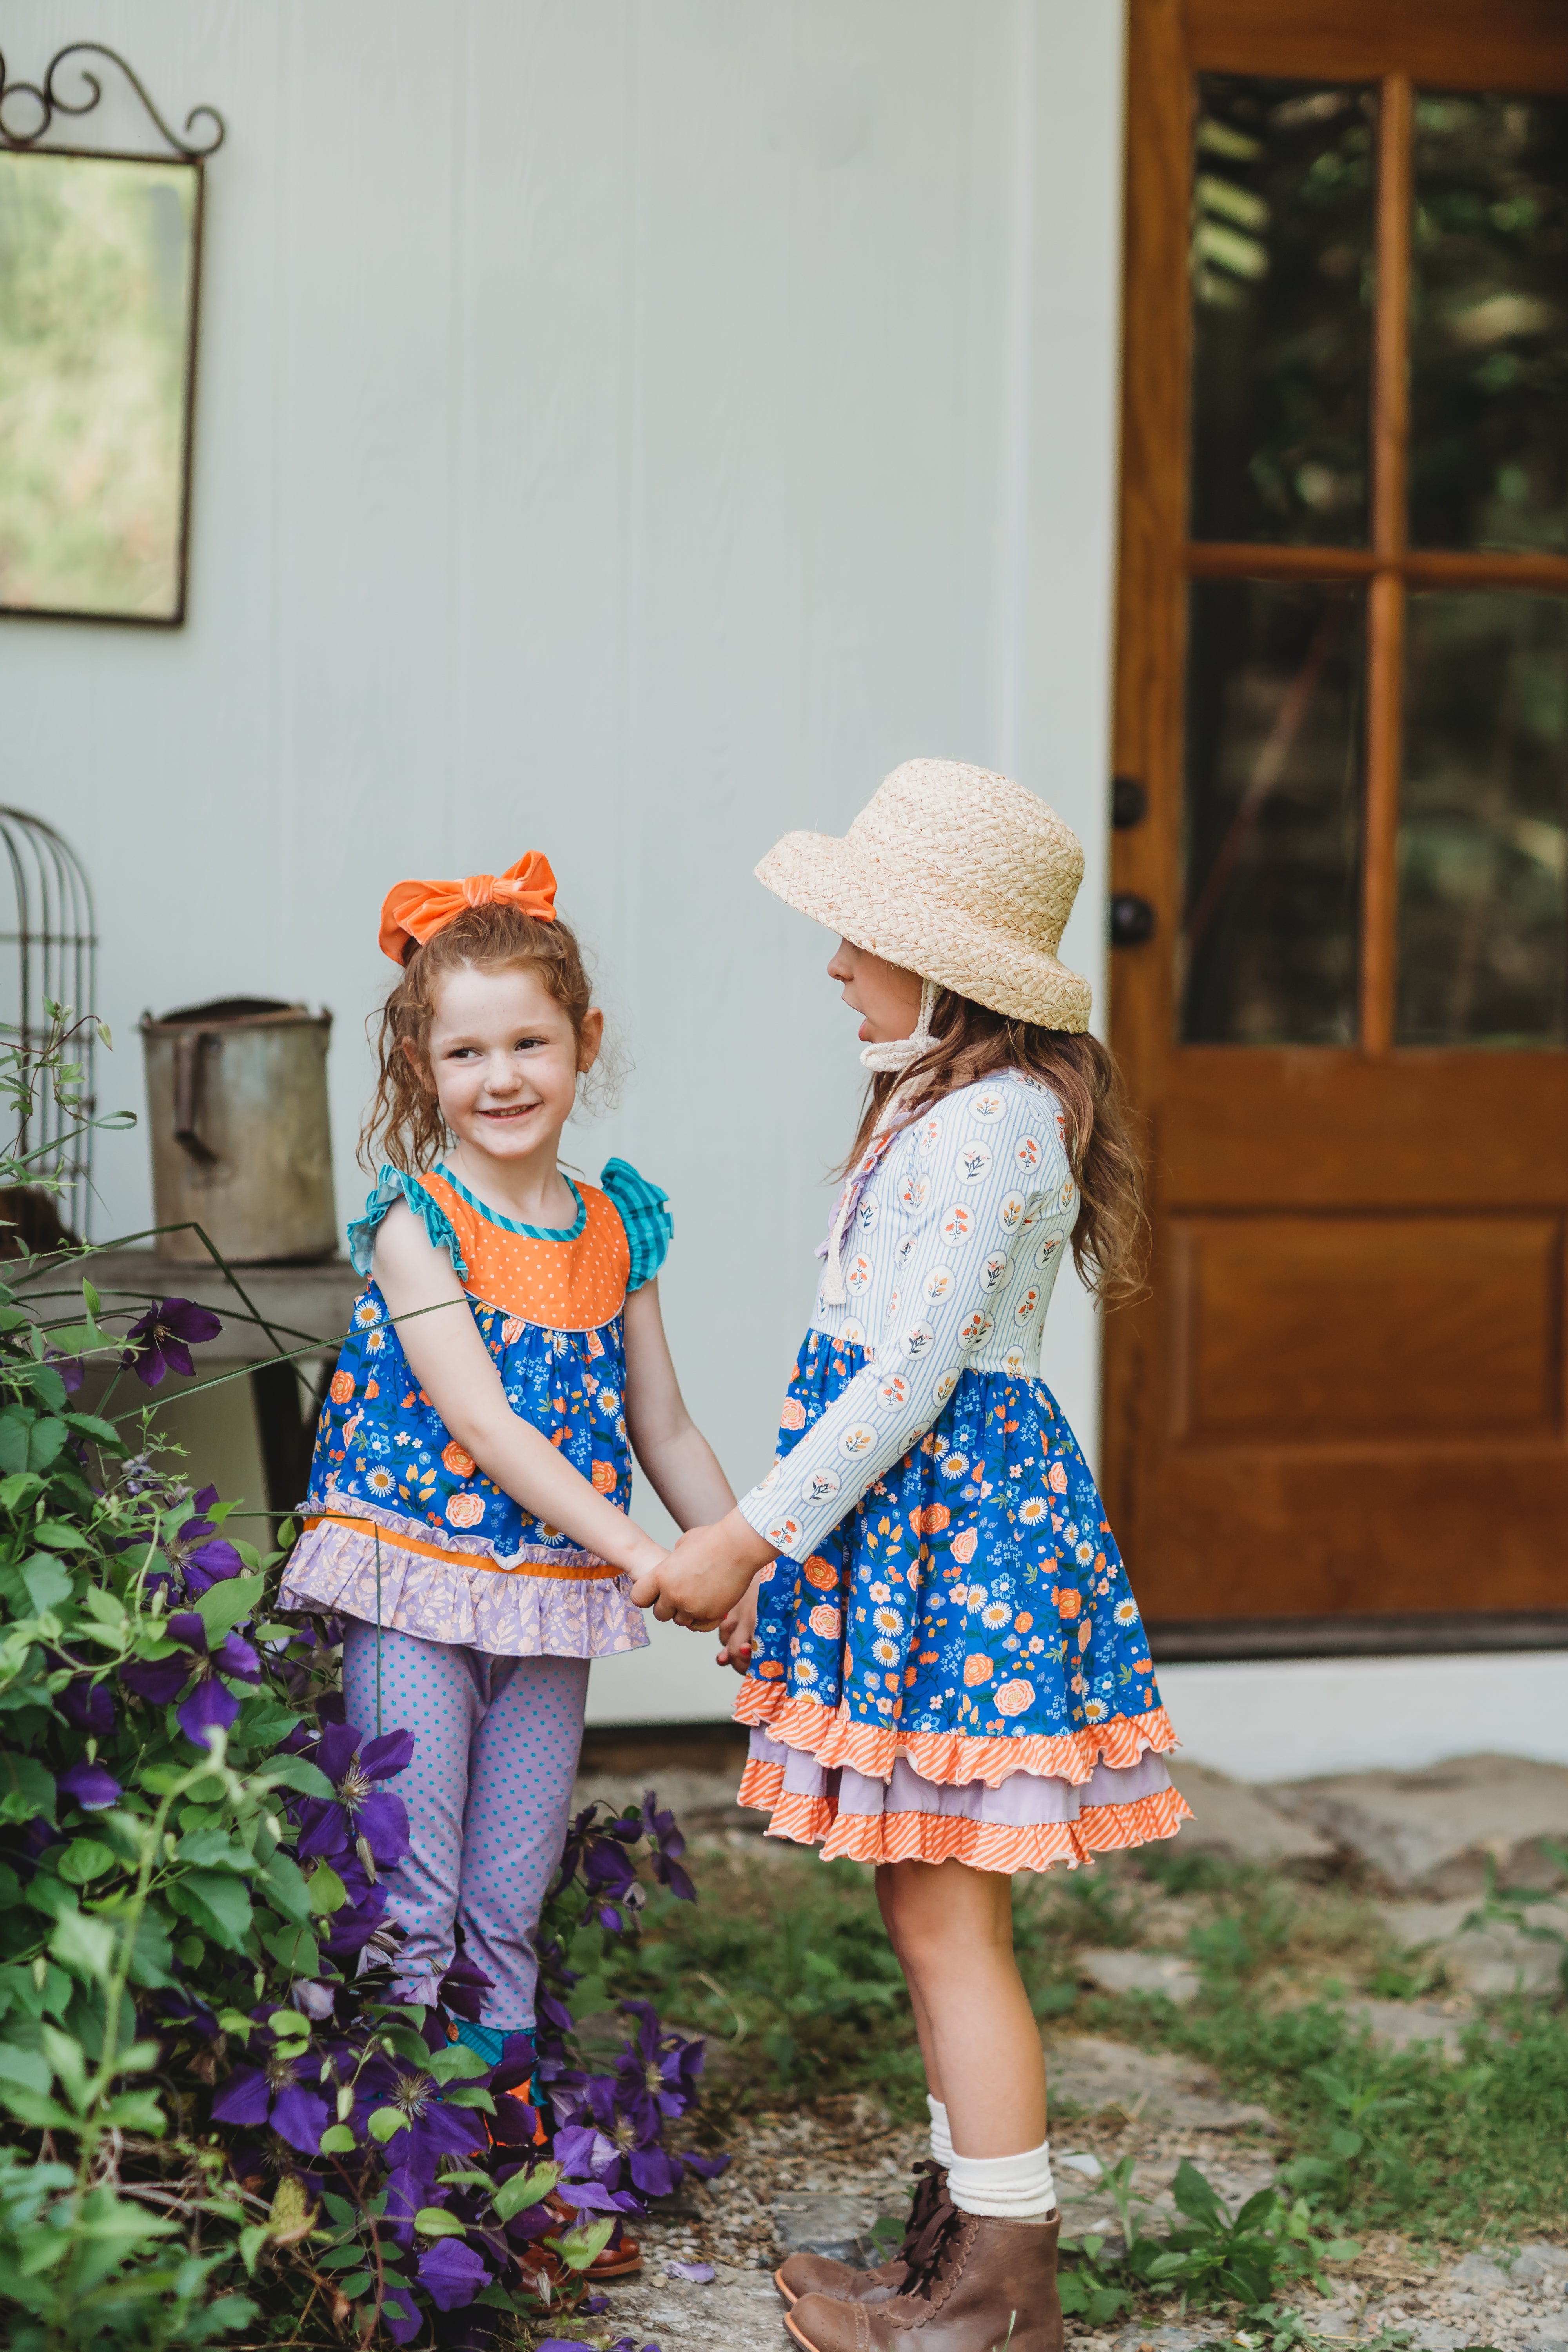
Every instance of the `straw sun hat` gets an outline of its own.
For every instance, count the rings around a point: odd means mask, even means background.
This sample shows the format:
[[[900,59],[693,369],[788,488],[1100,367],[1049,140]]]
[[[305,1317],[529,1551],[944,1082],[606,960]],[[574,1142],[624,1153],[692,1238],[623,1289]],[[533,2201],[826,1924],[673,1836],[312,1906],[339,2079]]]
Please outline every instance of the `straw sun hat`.
[[[1055,1030],[1082,1033],[1088,1026],[1092,995],[1088,982],[1060,962],[1056,952],[1084,871],[1083,849],[1074,833],[1040,800],[1005,776],[954,761],[922,759],[907,761],[888,776],[843,838],[799,831],[784,835],[754,869],[773,894],[869,952],[1005,1015]]]

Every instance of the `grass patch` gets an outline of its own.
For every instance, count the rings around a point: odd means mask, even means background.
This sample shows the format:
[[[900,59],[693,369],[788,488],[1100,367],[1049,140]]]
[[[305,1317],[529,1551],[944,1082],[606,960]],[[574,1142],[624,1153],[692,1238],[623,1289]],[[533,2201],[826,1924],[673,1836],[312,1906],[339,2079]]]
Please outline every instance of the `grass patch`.
[[[1568,2010],[1542,2002],[1491,2003],[1466,2035],[1464,2062],[1447,2064],[1436,2050],[1385,2051],[1372,2042],[1339,2005],[1349,1992],[1411,1999],[1430,1991],[1441,1972],[1394,1950],[1373,1906],[1342,1884],[1297,1883],[1260,1870],[1157,1850],[1132,1862],[1019,1882],[1015,1910],[1020,1963],[1037,2013],[1047,2021],[1189,2053],[1211,2065],[1232,2093],[1267,2104],[1286,2133],[1283,2187],[1307,2199],[1325,2226],[1354,2234],[1389,2227],[1423,2241],[1563,2234],[1568,2221]],[[902,2118],[923,2116],[923,2083],[909,2004],[879,1920],[870,1874],[854,1864],[710,1850],[692,1858],[700,1898],[694,1907],[653,1896],[640,1945],[602,1979],[605,2000],[644,1994],[666,2014],[713,2037],[716,2105],[733,2114],[789,2099],[868,2090]],[[1074,1955],[1086,1946],[1134,1946],[1152,1922],[1166,1940],[1181,1925],[1205,1990],[1186,2009],[1158,1997],[1083,1995]]]

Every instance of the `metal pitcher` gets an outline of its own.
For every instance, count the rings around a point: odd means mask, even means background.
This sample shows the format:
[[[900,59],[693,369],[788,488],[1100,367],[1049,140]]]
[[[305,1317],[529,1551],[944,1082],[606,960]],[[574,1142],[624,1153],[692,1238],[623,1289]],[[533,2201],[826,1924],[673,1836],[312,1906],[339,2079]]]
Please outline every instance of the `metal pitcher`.
[[[233,997],[142,1020],[153,1150],[155,1220],[161,1227],[201,1225],[223,1256],[239,1265],[331,1256],[337,1244],[325,1065],[332,1015],[274,1000]],[[156,1244],[161,1256],[177,1263],[210,1262],[195,1232],[163,1232]]]

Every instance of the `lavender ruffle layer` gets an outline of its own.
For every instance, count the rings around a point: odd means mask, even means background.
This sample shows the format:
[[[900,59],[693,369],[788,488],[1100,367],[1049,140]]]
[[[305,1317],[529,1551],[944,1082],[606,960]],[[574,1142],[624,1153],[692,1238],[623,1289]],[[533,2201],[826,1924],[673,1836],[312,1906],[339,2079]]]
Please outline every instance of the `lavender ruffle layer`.
[[[837,1811],[841,1816],[917,1812],[1024,1828],[1076,1822],[1086,1809],[1131,1803],[1172,1786],[1163,1757],[1148,1748],[1132,1764],[1119,1768],[1100,1761],[1086,1780],[1076,1784],[1062,1777],[1013,1773],[994,1789],[979,1780],[957,1786],[938,1784],[919,1774],[903,1756],[896,1759],[889,1782],[847,1767],[826,1769],[809,1751],[789,1748],[755,1727],[750,1736],[750,1757],[755,1761],[784,1766],[784,1794],[826,1799],[837,1790]]]
[[[430,1641],[508,1656],[595,1657],[629,1652],[648,1645],[642,1613],[630,1601],[631,1578],[624,1574],[578,1578],[530,1573],[526,1568],[505,1570],[404,1550],[391,1529],[380,1543],[361,1529],[328,1521],[303,1534],[289,1561],[279,1595],[281,1608],[334,1612]]]

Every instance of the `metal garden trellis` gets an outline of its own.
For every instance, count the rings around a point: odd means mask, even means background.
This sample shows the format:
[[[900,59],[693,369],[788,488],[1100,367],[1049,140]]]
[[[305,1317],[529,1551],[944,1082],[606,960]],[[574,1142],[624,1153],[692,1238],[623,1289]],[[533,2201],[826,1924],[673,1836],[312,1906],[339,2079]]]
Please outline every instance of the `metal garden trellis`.
[[[15,928],[0,930],[0,950],[15,949],[15,961],[0,954],[0,1037],[31,1057],[50,1034],[49,1003],[70,1007],[79,1018],[96,1011],[96,922],[90,887],[81,863],[61,835],[45,821],[18,809],[0,806],[0,838],[8,860],[15,893]],[[42,1155],[33,1163],[38,1173],[59,1179],[59,1214],[79,1238],[87,1238],[91,1208],[91,1126],[79,1128],[50,1091],[41,1089],[24,1116],[18,1148]],[[96,1031],[91,1021],[83,1021],[70,1056],[83,1066],[85,1104],[91,1113]]]

